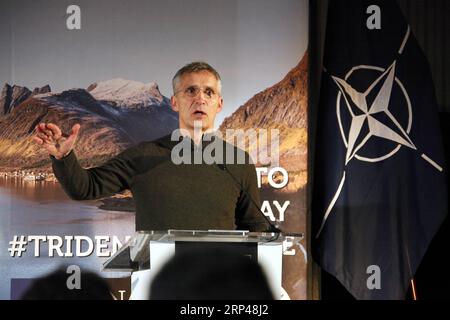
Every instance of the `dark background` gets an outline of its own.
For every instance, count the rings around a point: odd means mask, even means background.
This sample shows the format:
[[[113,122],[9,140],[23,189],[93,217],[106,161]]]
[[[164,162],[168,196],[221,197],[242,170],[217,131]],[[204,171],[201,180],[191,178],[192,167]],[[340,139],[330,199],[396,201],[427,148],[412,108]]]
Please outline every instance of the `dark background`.
[[[448,18],[450,11],[450,0],[396,0],[427,58],[432,72],[438,107],[446,160],[446,168],[449,168],[450,160],[450,31],[450,22]],[[450,243],[450,230],[449,217],[447,216],[439,231],[435,236],[415,275],[417,300],[426,300],[449,299],[450,279],[447,275],[446,257]],[[310,91],[309,128],[309,161],[308,194],[310,195],[314,177],[310,174],[314,171],[314,140],[316,127],[318,98],[320,94],[320,79],[328,0],[310,0],[310,72],[309,87]],[[327,300],[353,300],[353,298],[343,286],[333,277],[312,264],[309,270],[309,285],[308,290],[309,298]],[[411,288],[404,299],[412,300]],[[450,187],[450,179],[447,173],[448,184]],[[310,196],[308,207],[310,208]]]

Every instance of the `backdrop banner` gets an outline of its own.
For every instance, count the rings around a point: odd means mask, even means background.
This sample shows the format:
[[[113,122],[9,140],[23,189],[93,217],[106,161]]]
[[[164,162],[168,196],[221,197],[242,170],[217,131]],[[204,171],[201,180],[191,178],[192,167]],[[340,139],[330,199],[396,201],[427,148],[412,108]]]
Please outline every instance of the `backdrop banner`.
[[[137,0],[55,1],[8,0],[0,2],[0,195],[0,299],[19,299],[32,279],[43,276],[62,265],[74,266],[97,273],[108,280],[117,299],[127,299],[130,294],[129,272],[102,272],[102,264],[135,233],[135,209],[131,192],[127,190],[117,195],[93,201],[75,201],[68,197],[54,176],[49,155],[32,140],[35,126],[42,122],[56,123],[66,135],[75,123],[82,126],[74,149],[81,164],[85,168],[100,165],[127,148],[168,134],[178,127],[178,114],[171,109],[172,78],[178,69],[193,61],[206,61],[221,74],[224,108],[217,116],[215,126],[227,141],[234,142],[227,132],[240,129],[247,135],[245,147],[255,161],[263,212],[273,223],[277,222],[283,232],[306,232],[307,134],[307,92],[308,0],[288,0],[277,1],[201,0],[192,1],[174,0]],[[306,237],[298,246],[285,242],[283,260],[283,291],[281,299],[306,299],[306,284],[307,246]]]

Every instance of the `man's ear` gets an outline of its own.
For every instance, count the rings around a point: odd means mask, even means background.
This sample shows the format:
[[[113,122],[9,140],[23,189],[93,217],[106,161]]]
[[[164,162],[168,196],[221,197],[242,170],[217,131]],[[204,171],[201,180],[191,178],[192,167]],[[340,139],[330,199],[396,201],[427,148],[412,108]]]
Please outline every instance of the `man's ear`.
[[[178,112],[179,112],[179,109],[177,104],[177,100],[175,96],[172,96],[170,100],[171,104],[171,107],[173,111]]]
[[[219,113],[223,108],[223,104],[224,102],[222,97],[221,96],[218,104],[217,113]]]

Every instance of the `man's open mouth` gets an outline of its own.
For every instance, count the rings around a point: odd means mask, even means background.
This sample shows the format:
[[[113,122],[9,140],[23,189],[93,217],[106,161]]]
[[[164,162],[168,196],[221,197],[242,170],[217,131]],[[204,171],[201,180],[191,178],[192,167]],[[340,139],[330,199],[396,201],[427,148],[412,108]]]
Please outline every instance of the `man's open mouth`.
[[[200,110],[195,111],[193,114],[196,115],[206,115],[206,113]]]

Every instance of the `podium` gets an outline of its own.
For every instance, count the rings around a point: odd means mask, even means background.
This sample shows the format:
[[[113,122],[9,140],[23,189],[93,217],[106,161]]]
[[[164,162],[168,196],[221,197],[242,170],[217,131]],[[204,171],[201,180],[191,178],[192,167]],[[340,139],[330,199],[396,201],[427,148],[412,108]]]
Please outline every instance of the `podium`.
[[[282,267],[283,243],[289,236],[289,243],[298,243],[302,238],[303,234],[287,234],[267,232],[253,232],[237,230],[166,230],[164,231],[139,231],[119,250],[103,264],[103,271],[120,271],[131,272],[131,300],[138,300],[149,299],[149,289],[153,279],[166,262],[176,254],[194,248],[198,249],[207,248],[225,248],[230,249],[257,261],[264,271],[273,295],[276,299],[282,296]]]

